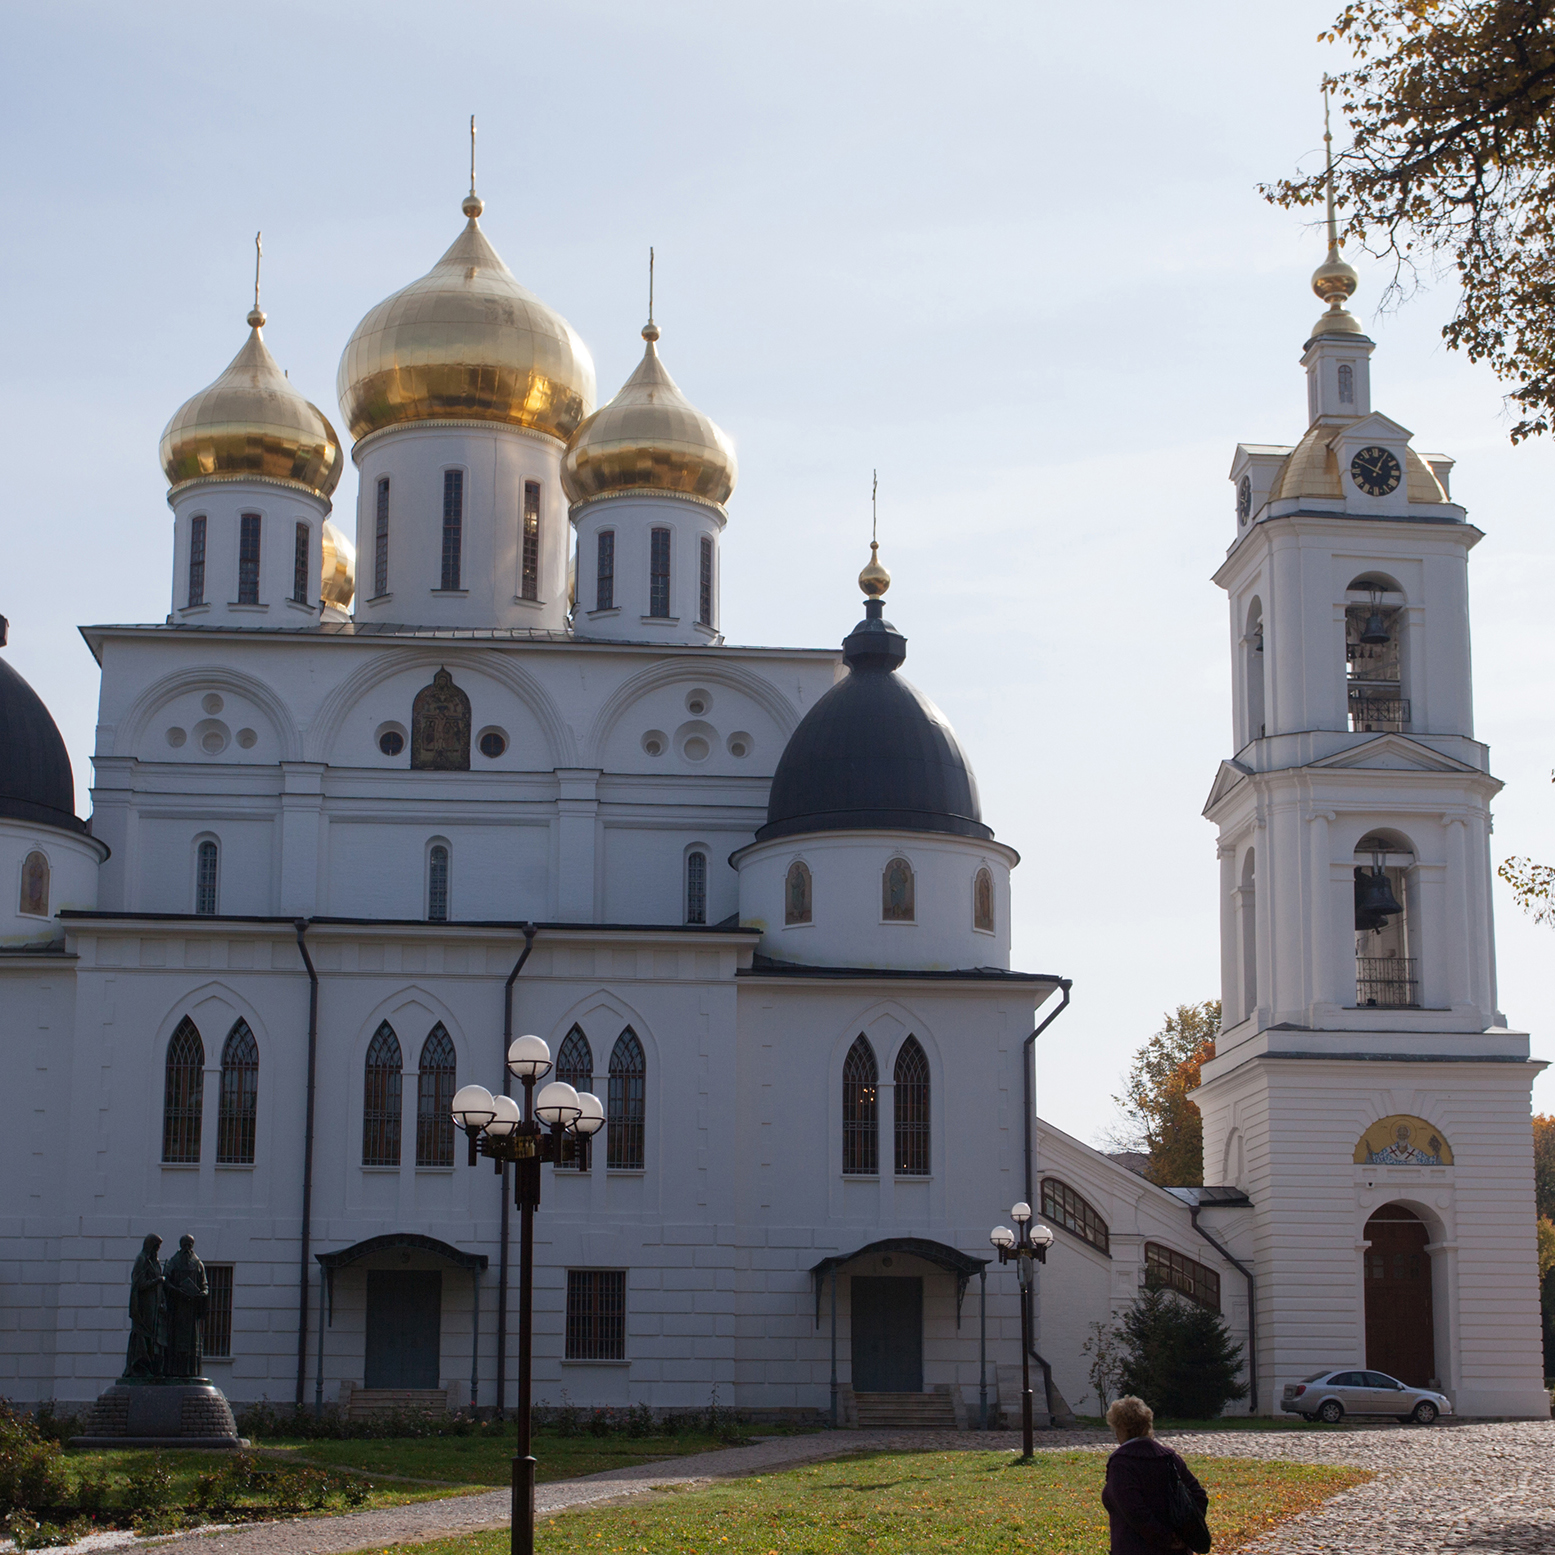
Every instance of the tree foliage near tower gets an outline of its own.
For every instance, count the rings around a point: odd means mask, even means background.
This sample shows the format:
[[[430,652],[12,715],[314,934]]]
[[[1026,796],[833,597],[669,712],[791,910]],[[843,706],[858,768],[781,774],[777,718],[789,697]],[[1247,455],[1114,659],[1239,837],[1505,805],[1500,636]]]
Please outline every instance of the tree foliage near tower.
[[[1509,433],[1514,444],[1555,425],[1555,0],[1351,0],[1318,40],[1348,45],[1356,63],[1331,81],[1352,142],[1334,158],[1335,190],[1342,213],[1341,233],[1375,255],[1395,261],[1391,298],[1417,285],[1422,271],[1454,273],[1460,288],[1457,309],[1442,331],[1445,340],[1512,386],[1509,397],[1523,413]],[[1262,185],[1265,198],[1284,207],[1312,207],[1325,199],[1323,172]]]
[[[1140,1047],[1126,1076],[1124,1094],[1113,1098],[1125,1120],[1116,1142],[1124,1148],[1149,1154],[1145,1176],[1159,1185],[1194,1186],[1203,1185],[1202,1118],[1189,1094],[1199,1086],[1202,1064],[1213,1057],[1221,1020],[1221,1001],[1208,1000],[1201,1003],[1180,1005],[1174,1014],[1165,1014],[1163,1027]]]
[[[1161,1286],[1150,1285],[1121,1318],[1124,1353],[1120,1388],[1143,1399],[1157,1415],[1185,1419],[1210,1419],[1219,1415],[1227,1403],[1247,1396],[1247,1385],[1238,1380],[1243,1347],[1232,1339],[1220,1315]]]

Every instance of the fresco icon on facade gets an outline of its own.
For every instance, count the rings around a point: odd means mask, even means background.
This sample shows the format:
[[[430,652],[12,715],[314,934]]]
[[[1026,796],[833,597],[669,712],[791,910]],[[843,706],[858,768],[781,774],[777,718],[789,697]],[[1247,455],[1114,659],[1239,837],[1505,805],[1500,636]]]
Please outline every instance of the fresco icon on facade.
[[[417,693],[413,703],[411,743],[412,747],[411,768],[417,770],[466,771],[470,768],[471,710],[468,696],[455,684],[446,668],[439,668],[430,684]]]
[[[1406,1166],[1449,1166],[1453,1164],[1453,1155],[1449,1144],[1434,1126],[1421,1118],[1409,1115],[1393,1115],[1379,1120],[1368,1129],[1356,1146],[1353,1159],[1356,1164]]]

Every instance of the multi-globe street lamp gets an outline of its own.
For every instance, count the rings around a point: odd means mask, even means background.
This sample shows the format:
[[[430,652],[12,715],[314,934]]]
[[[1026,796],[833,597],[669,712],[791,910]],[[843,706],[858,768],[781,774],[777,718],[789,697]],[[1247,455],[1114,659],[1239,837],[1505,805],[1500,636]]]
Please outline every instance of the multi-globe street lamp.
[[[990,1242],[998,1252],[1000,1265],[1016,1260],[1020,1287],[1022,1386],[1023,1459],[1030,1460],[1034,1453],[1032,1389],[1030,1375],[1030,1356],[1033,1345],[1033,1300],[1034,1262],[1045,1263],[1048,1249],[1054,1241],[1053,1230],[1042,1222],[1032,1223],[1032,1210],[1028,1203],[1021,1201],[1013,1206],[1010,1213],[1018,1228],[1018,1233],[1005,1226],[995,1227],[990,1234]]]
[[[548,1044],[536,1035],[515,1038],[507,1052],[507,1069],[523,1086],[523,1106],[508,1095],[495,1095],[480,1085],[466,1085],[457,1091],[451,1103],[452,1118],[469,1140],[469,1165],[476,1166],[479,1154],[493,1160],[499,1176],[508,1162],[514,1165],[515,1205],[520,1212],[517,1444],[512,1462],[511,1555],[533,1555],[534,1541],[536,1461],[531,1452],[531,1395],[533,1271],[533,1217],[541,1198],[541,1164],[547,1163],[588,1169],[591,1137],[605,1125],[604,1107],[597,1096],[554,1080],[535,1094],[535,1085],[553,1068]]]

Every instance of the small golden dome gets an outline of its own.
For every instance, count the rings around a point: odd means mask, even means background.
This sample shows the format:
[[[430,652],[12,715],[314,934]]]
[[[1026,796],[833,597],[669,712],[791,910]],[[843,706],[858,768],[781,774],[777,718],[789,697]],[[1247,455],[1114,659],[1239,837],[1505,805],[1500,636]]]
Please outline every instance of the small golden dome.
[[[292,386],[262,340],[261,330],[266,316],[257,307],[249,313],[250,337],[220,377],[185,403],[167,424],[160,441],[159,458],[171,487],[196,479],[270,478],[300,483],[326,499],[337,486],[344,465],[339,441],[328,419]]]
[[[878,560],[878,542],[871,541],[871,559],[861,572],[858,579],[859,585],[863,593],[870,598],[877,598],[883,596],[890,586],[891,576],[889,572]]]
[[[1338,241],[1331,238],[1326,260],[1313,273],[1311,284],[1315,294],[1329,306],[1312,330],[1311,338],[1334,334],[1364,334],[1364,329],[1358,320],[1346,310],[1345,304],[1358,288],[1359,277],[1356,269],[1340,257]]]
[[[595,406],[595,373],[590,353],[568,323],[516,280],[477,226],[483,203],[472,193],[462,203],[469,224],[429,273],[375,306],[355,329],[343,353],[337,377],[337,396],[349,431],[356,440],[387,426],[427,420],[479,420],[523,427],[566,440]]]
[[[720,505],[727,501],[737,482],[738,468],[733,442],[712,420],[690,405],[656,354],[659,329],[651,320],[641,332],[646,344],[643,359],[615,397],[575,430],[562,463],[562,485],[572,503],[638,488],[692,496]]]
[[[321,539],[322,562],[320,590],[321,601],[326,605],[334,606],[343,611],[348,609],[354,596],[356,557],[355,546],[335,524],[327,520],[322,524]]]

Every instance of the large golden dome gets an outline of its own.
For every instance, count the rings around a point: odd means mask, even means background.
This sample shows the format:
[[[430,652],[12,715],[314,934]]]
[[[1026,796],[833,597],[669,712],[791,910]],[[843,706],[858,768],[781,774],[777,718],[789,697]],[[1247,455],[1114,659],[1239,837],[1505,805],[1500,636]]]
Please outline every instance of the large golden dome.
[[[482,202],[472,194],[464,203],[468,225],[429,273],[374,307],[358,325],[344,351],[337,378],[337,395],[349,431],[356,440],[387,426],[427,420],[480,420],[524,427],[566,440],[595,406],[595,373],[588,349],[564,319],[518,283],[477,226]]]
[[[328,419],[292,386],[262,340],[261,330],[267,318],[257,307],[248,315],[251,336],[221,376],[182,406],[164,429],[158,453],[170,486],[205,478],[235,480],[258,477],[296,482],[327,498],[339,483],[343,462],[339,441]]]
[[[562,463],[562,484],[572,503],[632,490],[651,490],[691,496],[719,504],[725,503],[736,485],[738,470],[734,445],[725,432],[688,402],[657,356],[658,327],[650,321],[641,334],[647,343],[644,358],[616,396],[575,430]]]

